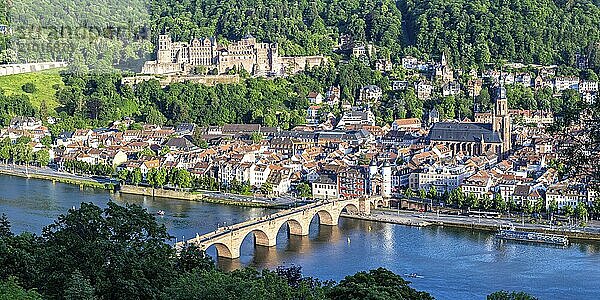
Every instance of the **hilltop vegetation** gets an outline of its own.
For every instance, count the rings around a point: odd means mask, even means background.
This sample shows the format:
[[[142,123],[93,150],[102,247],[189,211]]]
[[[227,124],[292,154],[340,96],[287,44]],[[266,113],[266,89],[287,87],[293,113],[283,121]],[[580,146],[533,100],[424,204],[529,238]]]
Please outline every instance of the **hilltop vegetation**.
[[[538,63],[545,64],[560,63],[574,66],[576,52],[594,55],[596,67],[600,66],[599,48],[600,36],[600,9],[593,2],[586,0],[574,1],[552,0],[474,0],[408,0],[406,6],[408,12],[407,21],[408,28],[414,30],[414,34],[411,38],[411,44],[424,53],[434,53],[447,50],[456,64],[468,66],[474,64],[489,63],[495,58],[527,63]]]
[[[499,60],[520,61],[527,63],[561,63],[573,65],[575,53],[579,52],[591,55],[596,67],[600,67],[600,12],[598,1],[526,0],[505,1],[497,0],[398,0],[318,0],[314,1],[292,0],[259,1],[251,0],[229,1],[201,0],[151,0],[151,10],[154,33],[168,31],[178,40],[187,40],[194,36],[208,36],[215,35],[229,39],[236,39],[248,33],[255,35],[259,40],[278,42],[283,53],[290,55],[330,54],[340,35],[346,33],[352,34],[356,40],[372,42],[380,47],[379,56],[388,56],[397,61],[402,55],[411,54],[425,58],[433,56],[437,58],[445,50],[456,66],[475,66]]]
[[[55,94],[57,90],[65,86],[59,73],[59,69],[53,69],[39,72],[19,74],[4,76],[0,76],[0,87],[4,92],[5,95],[27,95],[30,99],[32,105],[39,110],[44,102],[44,104],[48,110],[53,111],[59,104]],[[25,92],[22,87],[31,82],[35,87],[35,91],[32,93]]]
[[[145,36],[145,25],[149,23],[147,5],[145,0],[127,0],[123,1],[113,0],[22,0],[13,2],[10,11],[11,24],[14,34],[9,45],[18,55],[5,55],[5,60],[20,61],[50,61],[73,60],[77,63],[93,67],[93,71],[102,72],[112,71],[114,66],[125,68],[134,68],[151,51],[152,46]]]

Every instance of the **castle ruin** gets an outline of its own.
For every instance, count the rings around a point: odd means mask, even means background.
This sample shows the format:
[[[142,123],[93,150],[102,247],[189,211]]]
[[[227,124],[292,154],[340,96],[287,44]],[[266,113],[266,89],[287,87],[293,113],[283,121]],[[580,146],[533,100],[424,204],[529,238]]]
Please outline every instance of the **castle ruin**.
[[[278,43],[260,43],[250,35],[246,36],[240,40],[226,45],[217,43],[216,38],[195,38],[188,42],[173,42],[170,35],[160,35],[158,40],[157,55],[157,61],[147,61],[142,68],[142,74],[178,74],[187,75],[195,72],[196,67],[201,66],[206,67],[205,71],[214,74],[224,74],[233,69],[239,70],[243,69],[255,76],[281,76],[294,74],[303,70],[307,67],[319,66],[327,60],[324,56],[310,56],[288,57],[279,56]]]

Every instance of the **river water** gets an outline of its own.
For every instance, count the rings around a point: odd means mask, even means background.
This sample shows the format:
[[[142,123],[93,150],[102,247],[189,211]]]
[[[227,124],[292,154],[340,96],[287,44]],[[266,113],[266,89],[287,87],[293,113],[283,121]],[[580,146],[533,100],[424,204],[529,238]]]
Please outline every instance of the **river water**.
[[[341,280],[345,275],[382,266],[400,274],[418,273],[424,278],[408,278],[416,289],[428,291],[438,299],[484,299],[487,294],[499,290],[523,290],[543,299],[600,299],[600,243],[575,243],[564,249],[542,245],[497,242],[491,233],[449,228],[419,228],[347,219],[342,218],[338,227],[319,226],[315,217],[308,237],[288,237],[285,228],[280,229],[276,248],[255,247],[250,234],[244,241],[241,252],[242,256],[239,260],[218,260],[219,266],[226,269],[249,266],[274,268],[279,265],[302,265],[304,275],[317,277],[323,280]],[[0,213],[7,214],[15,232],[31,231],[38,234],[59,215],[82,202],[92,202],[103,207],[111,199],[119,203],[135,203],[143,206],[153,213],[159,210],[165,210],[165,216],[157,217],[158,221],[165,224],[171,234],[179,239],[188,238],[214,230],[220,225],[225,225],[269,214],[272,210],[229,206],[167,199],[154,199],[138,196],[122,196],[87,188],[82,190],[77,186],[0,175]],[[216,250],[210,247],[208,253],[215,256]]]

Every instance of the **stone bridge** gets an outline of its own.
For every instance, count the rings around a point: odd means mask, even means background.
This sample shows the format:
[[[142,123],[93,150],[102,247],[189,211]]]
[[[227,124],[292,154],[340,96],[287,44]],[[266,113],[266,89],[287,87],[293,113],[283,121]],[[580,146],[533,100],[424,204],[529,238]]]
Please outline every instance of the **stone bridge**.
[[[227,227],[218,228],[216,231],[182,242],[176,244],[176,248],[180,249],[186,244],[194,244],[205,250],[214,245],[216,248],[218,256],[231,259],[239,258],[241,245],[248,234],[252,233],[254,236],[255,245],[271,247],[276,245],[276,241],[277,235],[281,227],[287,224],[289,230],[289,234],[294,235],[305,236],[309,234],[309,230],[310,224],[316,214],[319,216],[319,225],[333,226],[337,226],[341,213],[344,212],[352,214],[370,214],[373,199],[362,198],[360,199],[355,199],[332,201],[325,200],[313,203],[296,208],[281,211],[268,216],[253,219]]]

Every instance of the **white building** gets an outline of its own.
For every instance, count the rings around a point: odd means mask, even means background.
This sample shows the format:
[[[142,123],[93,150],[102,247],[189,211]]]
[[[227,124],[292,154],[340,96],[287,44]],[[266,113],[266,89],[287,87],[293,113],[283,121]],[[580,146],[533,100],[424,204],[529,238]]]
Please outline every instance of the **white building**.
[[[360,95],[359,100],[362,102],[376,102],[380,100],[383,94],[381,88],[377,86],[373,85],[369,85],[362,87],[360,90]]]
[[[417,191],[423,189],[427,191],[433,186],[437,191],[438,193],[449,192],[459,187],[463,182],[465,178],[470,176],[472,173],[467,170],[464,166],[434,166],[425,167],[412,173],[409,178],[409,186],[412,190]]]
[[[366,125],[375,126],[375,118],[372,112],[369,110],[362,111],[358,110],[352,110],[350,111],[346,111],[341,118],[337,125],[338,128],[343,128],[347,125]]]
[[[323,102],[324,98],[322,94],[320,93],[314,92],[310,92],[307,98],[311,104],[320,104]]]
[[[411,56],[407,56],[402,58],[402,64],[403,68],[408,69],[416,69],[418,65],[418,60],[415,58]]]
[[[318,179],[312,183],[312,188],[313,198],[318,199],[335,199],[339,198],[337,179],[334,175],[320,175]]]
[[[579,202],[581,202],[587,205],[592,205],[595,195],[595,193],[584,184],[578,183],[562,182],[549,186],[546,192],[546,208],[548,208],[553,201],[557,204],[558,208],[561,209],[566,206],[576,207]]]
[[[556,77],[554,80],[554,89],[556,93],[561,92],[568,89],[572,89],[578,91],[579,87],[579,78],[575,77]]]
[[[313,125],[319,124],[320,121],[319,116],[319,111],[321,107],[319,106],[309,106],[307,110],[306,124]]]

